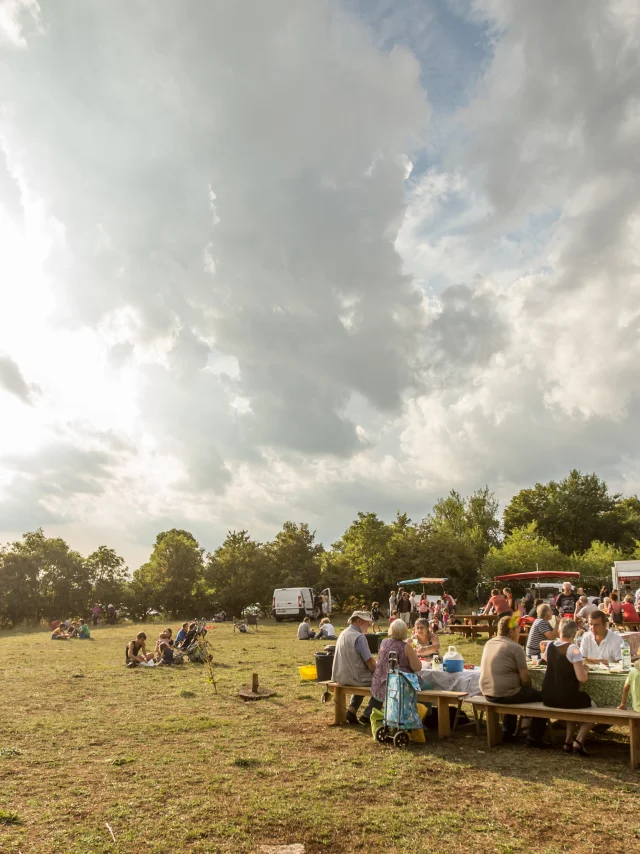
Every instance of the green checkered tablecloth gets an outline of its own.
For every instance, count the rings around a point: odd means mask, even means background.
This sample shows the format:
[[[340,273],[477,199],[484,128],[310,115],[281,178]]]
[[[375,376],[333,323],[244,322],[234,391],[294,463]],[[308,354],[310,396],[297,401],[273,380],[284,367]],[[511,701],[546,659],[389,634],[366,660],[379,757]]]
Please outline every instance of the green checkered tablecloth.
[[[626,673],[616,673],[590,672],[588,682],[581,688],[588,693],[595,705],[599,707],[610,706],[618,706],[621,700],[622,691],[627,677]],[[530,666],[529,670],[532,678],[533,687],[541,690],[546,668]]]

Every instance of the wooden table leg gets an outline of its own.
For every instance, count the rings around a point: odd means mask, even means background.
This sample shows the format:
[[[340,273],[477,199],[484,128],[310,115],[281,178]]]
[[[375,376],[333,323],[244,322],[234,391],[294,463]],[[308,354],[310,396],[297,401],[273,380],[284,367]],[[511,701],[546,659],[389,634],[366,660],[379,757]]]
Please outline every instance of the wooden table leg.
[[[344,689],[338,686],[336,686],[334,690],[334,725],[347,724],[346,714],[345,695]]]
[[[449,706],[448,699],[440,696],[437,700],[438,714],[438,735],[440,739],[448,738],[451,734],[450,720],[449,715]]]
[[[493,747],[501,743],[502,735],[498,711],[487,705],[486,711],[488,746]]]
[[[636,770],[640,764],[640,721],[631,718],[629,722],[630,748],[630,766],[632,770]]]

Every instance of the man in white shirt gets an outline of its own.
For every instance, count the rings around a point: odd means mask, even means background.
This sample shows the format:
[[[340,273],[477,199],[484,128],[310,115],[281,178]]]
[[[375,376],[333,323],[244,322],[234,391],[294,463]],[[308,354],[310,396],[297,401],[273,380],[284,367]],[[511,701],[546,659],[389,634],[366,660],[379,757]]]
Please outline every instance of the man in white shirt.
[[[585,619],[594,611],[597,610],[597,606],[589,603],[588,598],[583,594],[578,601],[576,607],[575,618],[579,617]]]
[[[580,650],[587,663],[601,663],[608,664],[615,661],[620,661],[622,657],[621,651],[623,639],[619,634],[608,630],[607,626],[608,616],[599,610],[595,610],[589,616],[590,631],[585,633],[581,642]]]

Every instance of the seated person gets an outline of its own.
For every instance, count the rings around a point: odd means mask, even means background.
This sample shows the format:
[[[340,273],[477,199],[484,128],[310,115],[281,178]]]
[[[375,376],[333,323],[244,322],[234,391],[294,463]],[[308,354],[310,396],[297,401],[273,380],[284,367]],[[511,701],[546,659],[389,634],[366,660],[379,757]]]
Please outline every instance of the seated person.
[[[541,653],[540,646],[540,642],[544,640],[553,640],[558,637],[558,633],[552,626],[550,622],[552,615],[552,610],[550,605],[542,603],[537,609],[537,618],[531,626],[527,639],[526,650],[527,658],[540,657]]]
[[[184,622],[181,627],[176,636],[175,640],[175,644],[178,648],[187,637],[187,632],[189,624],[188,622]]]
[[[527,616],[534,618],[534,621],[537,617],[537,610],[540,604],[545,604],[544,600],[540,598],[536,598],[534,602],[533,607],[528,611]]]
[[[341,685],[370,687],[372,682],[372,676],[376,668],[376,664],[367,642],[365,635],[372,622],[371,615],[365,611],[354,611],[349,620],[349,627],[342,631],[336,642],[331,680]],[[352,694],[346,714],[347,723],[358,725],[357,712],[361,705],[364,697]],[[379,708],[379,702],[372,696],[363,715],[364,723],[368,721],[373,708]]]
[[[590,603],[586,595],[582,595],[579,599],[576,608],[574,620],[578,617],[585,619],[595,610],[597,610],[597,605]]]
[[[621,710],[626,710],[629,696],[631,692],[631,707],[635,712],[640,712],[640,667],[636,663],[631,669],[628,675],[624,686],[620,705],[617,707]]]
[[[480,689],[488,701],[504,704],[514,704],[541,701],[541,692],[532,687],[531,676],[527,668],[525,652],[519,642],[520,627],[518,618],[507,616],[500,619],[497,626],[497,636],[487,641],[483,650],[481,664]],[[539,747],[543,744],[542,737],[547,723],[544,719],[532,718],[527,744],[533,747]],[[503,718],[502,729],[503,741],[514,742],[517,722],[517,715],[506,714]]]
[[[53,631],[51,637],[52,640],[59,640],[68,639],[69,635],[65,632],[63,624],[59,624]]]
[[[624,623],[640,623],[640,617],[634,603],[634,597],[631,595],[626,595],[621,605]]]
[[[176,644],[180,650],[186,650],[196,641],[197,635],[197,624],[195,621],[191,621],[188,626],[188,630],[185,637],[180,644]]]
[[[415,651],[419,658],[431,660],[434,654],[438,653],[440,649],[440,643],[437,633],[432,631],[427,620],[423,618],[419,618],[415,624],[413,638],[416,642]]]
[[[135,639],[129,642],[126,649],[127,666],[132,667],[139,663],[151,661],[154,657],[154,654],[146,651],[146,641],[147,635],[143,632],[139,632]]]
[[[309,617],[305,617],[301,624],[299,625],[298,630],[297,636],[298,640],[304,640],[313,639],[316,637],[316,633],[311,629]]]
[[[324,639],[335,640],[336,638],[335,630],[329,619],[325,617],[321,621],[319,625],[319,630],[317,636],[318,639]]]
[[[372,708],[382,709],[385,699],[390,653],[397,653],[399,670],[406,673],[419,673],[421,669],[421,662],[412,644],[411,640],[407,640],[408,632],[406,624],[403,620],[398,619],[391,624],[389,631],[389,637],[383,640],[380,646],[377,662],[371,684],[371,699],[360,719],[360,723],[369,724]]]
[[[79,626],[75,621],[72,621],[69,627],[68,634],[68,638],[78,638]]]
[[[545,706],[569,709],[587,708],[591,706],[591,697],[580,689],[580,685],[588,680],[588,670],[584,662],[582,653],[574,641],[577,628],[575,621],[569,618],[562,618],[559,624],[559,637],[547,645],[545,652],[547,666],[542,689],[542,700]],[[566,722],[566,736],[563,748],[565,752],[571,752],[586,756],[590,755],[584,748],[584,742],[593,724],[587,723],[580,724],[578,732],[574,735],[576,724],[572,722]]]
[[[621,660],[623,638],[616,632],[608,630],[608,615],[598,609],[589,614],[589,621],[590,631],[584,633],[580,645],[580,650],[586,663],[600,663],[607,664]]]
[[[161,658],[168,661],[172,660],[172,653],[174,642],[172,636],[172,629],[168,627],[159,635],[156,643],[155,654],[155,658]],[[170,656],[167,651],[169,651],[171,654]]]
[[[82,620],[80,627],[79,626],[77,637],[80,639],[90,639],[90,631],[86,620]]]

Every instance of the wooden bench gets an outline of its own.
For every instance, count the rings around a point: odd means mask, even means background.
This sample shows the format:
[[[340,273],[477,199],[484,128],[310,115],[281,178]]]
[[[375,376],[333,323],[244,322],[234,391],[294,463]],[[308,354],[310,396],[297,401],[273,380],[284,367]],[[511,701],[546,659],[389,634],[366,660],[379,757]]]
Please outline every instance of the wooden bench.
[[[449,715],[449,705],[457,705],[455,728],[462,702],[469,696],[466,692],[461,692],[438,690],[425,690],[416,693],[418,701],[426,704],[431,703],[436,705],[438,710],[438,737],[443,739],[451,736],[451,727]],[[346,702],[346,696],[355,695],[369,698],[371,694],[371,688],[362,686],[350,686],[340,685],[334,682],[322,682],[328,692],[333,694],[334,704],[334,725],[339,725],[347,723],[346,714],[347,707]]]
[[[466,637],[470,637],[474,640],[479,633],[487,632],[490,639],[495,635],[497,630],[495,626],[487,624],[449,624],[447,628],[452,633],[458,633],[462,634]]]
[[[591,722],[615,726],[625,725],[629,726],[630,742],[630,766],[633,771],[640,765],[640,713],[629,710],[620,710],[614,707],[595,707],[573,710],[548,707],[539,702],[512,704],[490,702],[484,696],[475,696],[468,699],[473,706],[475,717],[480,710],[486,713],[488,746],[493,747],[501,743],[502,737],[499,716],[509,714],[521,716],[567,721],[579,723]]]

